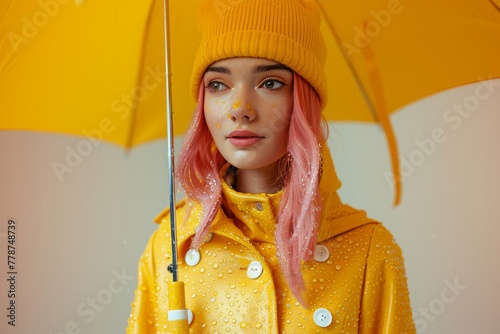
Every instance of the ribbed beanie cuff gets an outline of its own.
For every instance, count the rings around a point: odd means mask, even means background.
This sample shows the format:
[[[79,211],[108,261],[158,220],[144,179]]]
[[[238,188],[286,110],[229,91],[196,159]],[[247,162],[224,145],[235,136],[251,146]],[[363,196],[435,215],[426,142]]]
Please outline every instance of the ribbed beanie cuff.
[[[191,80],[191,88],[194,99],[198,99],[198,90],[200,82],[207,67],[219,60],[236,57],[255,57],[273,60],[289,67],[305,79],[315,89],[324,105],[327,98],[327,90],[324,69],[326,50],[320,28],[320,13],[313,0],[205,0],[200,8],[199,21],[202,34],[200,46],[196,55]]]

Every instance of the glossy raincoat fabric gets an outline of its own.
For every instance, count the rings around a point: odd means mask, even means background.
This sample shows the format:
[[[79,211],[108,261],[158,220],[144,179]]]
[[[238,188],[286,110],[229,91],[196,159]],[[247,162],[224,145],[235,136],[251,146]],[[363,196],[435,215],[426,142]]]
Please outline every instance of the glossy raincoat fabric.
[[[302,307],[293,296],[280,272],[274,241],[275,215],[282,194],[244,194],[236,192],[223,182],[223,206],[212,223],[209,235],[194,260],[188,252],[201,212],[201,207],[191,202],[181,201],[177,207],[179,230],[179,279],[185,282],[186,306],[194,314],[189,326],[192,333],[415,333],[415,328],[413,323],[402,253],[389,231],[381,224],[366,217],[365,213],[341,203],[336,191],[340,186],[328,151],[324,154],[323,176],[320,184],[323,212],[314,259],[303,263],[302,270],[307,287],[304,296],[309,308]],[[169,213],[167,209],[154,220],[161,224],[152,236],[139,262],[138,284],[126,333],[168,333],[168,309],[167,284],[172,278],[166,267],[171,263]]]

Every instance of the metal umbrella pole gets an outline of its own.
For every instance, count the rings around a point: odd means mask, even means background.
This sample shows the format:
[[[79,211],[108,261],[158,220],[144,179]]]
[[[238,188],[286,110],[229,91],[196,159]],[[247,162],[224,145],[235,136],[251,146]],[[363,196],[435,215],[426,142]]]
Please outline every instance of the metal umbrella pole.
[[[173,277],[173,281],[168,284],[168,289],[169,309],[168,313],[169,329],[170,333],[181,334],[188,333],[188,313],[185,306],[185,295],[184,282],[178,280],[178,265],[177,244],[176,221],[176,203],[174,163],[175,159],[174,148],[174,139],[172,110],[171,83],[170,49],[169,44],[169,22],[168,24],[169,11],[168,0],[163,0],[164,30],[165,61],[166,77],[166,111],[167,127],[168,159],[170,203],[170,217],[171,237],[172,257],[173,261],[171,266],[171,270]]]

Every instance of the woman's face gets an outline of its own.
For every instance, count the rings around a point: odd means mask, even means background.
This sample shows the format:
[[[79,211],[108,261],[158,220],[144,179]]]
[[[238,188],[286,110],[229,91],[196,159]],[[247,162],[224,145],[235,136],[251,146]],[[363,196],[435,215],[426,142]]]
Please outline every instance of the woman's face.
[[[270,166],[277,163],[287,152],[288,130],[293,104],[293,74],[290,69],[274,61],[258,58],[246,58],[240,57],[222,60],[214,63],[206,70],[203,80],[205,88],[204,115],[211,134],[219,151],[228,162],[239,169],[258,169]]]

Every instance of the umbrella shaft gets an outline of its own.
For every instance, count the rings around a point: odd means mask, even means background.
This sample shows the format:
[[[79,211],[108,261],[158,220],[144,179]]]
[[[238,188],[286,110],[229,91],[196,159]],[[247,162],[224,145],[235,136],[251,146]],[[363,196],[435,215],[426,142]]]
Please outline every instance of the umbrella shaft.
[[[173,281],[178,282],[178,276],[177,239],[176,226],[176,208],[175,177],[174,173],[175,169],[174,158],[175,160],[174,143],[173,120],[172,112],[171,89],[171,75],[170,58],[169,35],[168,12],[168,0],[164,0],[164,40],[165,52],[166,86],[166,109],[167,131],[168,155],[169,188],[170,208],[170,217],[172,256],[173,261],[172,266]]]

